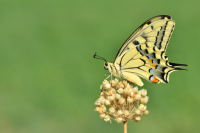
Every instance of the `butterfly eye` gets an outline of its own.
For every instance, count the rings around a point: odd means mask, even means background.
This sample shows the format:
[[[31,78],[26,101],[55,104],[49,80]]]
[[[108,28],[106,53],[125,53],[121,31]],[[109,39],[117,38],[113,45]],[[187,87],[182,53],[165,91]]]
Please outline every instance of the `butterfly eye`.
[[[105,64],[106,68],[108,65],[108,63],[106,61]]]
[[[107,70],[109,69],[106,67],[108,67],[108,63],[106,61],[104,64],[104,69]]]

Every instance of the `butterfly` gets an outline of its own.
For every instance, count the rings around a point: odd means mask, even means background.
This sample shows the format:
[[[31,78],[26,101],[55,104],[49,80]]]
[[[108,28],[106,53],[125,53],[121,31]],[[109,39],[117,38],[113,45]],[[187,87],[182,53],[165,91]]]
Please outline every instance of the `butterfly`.
[[[108,62],[102,57],[94,54],[94,58],[105,60],[104,67],[106,70],[107,68],[112,75],[118,78],[122,77],[130,82],[137,84],[139,87],[144,85],[140,77],[141,77],[153,83],[161,83],[159,82],[168,83],[169,81],[169,76],[171,72],[179,70],[187,70],[185,69],[177,68],[180,66],[188,66],[185,64],[180,64],[169,62],[168,58],[165,54],[169,40],[172,34],[175,25],[175,21],[168,15],[160,15],[152,18],[148,20],[135,30],[125,42],[122,46],[118,52],[116,57],[114,63]]]

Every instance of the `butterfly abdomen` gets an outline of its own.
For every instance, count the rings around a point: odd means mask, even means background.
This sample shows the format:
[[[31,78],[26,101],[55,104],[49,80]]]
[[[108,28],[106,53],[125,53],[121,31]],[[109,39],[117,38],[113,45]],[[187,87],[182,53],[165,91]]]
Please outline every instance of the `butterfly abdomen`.
[[[133,83],[135,83],[140,86],[143,86],[144,85],[140,78],[135,74],[134,73],[126,72],[121,70],[119,64],[114,63],[116,64],[114,65],[113,63],[107,62],[108,66],[107,67],[109,71],[111,74],[112,75],[118,78],[122,77],[121,76],[125,79]],[[123,75],[122,73],[123,71]]]

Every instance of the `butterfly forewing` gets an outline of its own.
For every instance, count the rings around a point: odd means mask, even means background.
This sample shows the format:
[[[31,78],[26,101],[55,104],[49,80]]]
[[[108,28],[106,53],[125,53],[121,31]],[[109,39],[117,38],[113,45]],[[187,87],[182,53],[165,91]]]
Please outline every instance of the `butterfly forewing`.
[[[174,28],[175,22],[172,20],[167,20],[163,19],[165,20],[160,20],[151,24],[150,23],[147,27],[145,24],[145,28],[141,28],[141,31],[137,31],[137,33],[132,33],[136,36],[130,36],[124,44],[118,53],[118,54],[116,57],[116,59],[131,49],[131,48],[140,46],[140,45],[144,44],[148,47],[151,47],[156,46],[161,50],[165,51],[170,38]]]
[[[149,25],[151,25],[155,22],[162,20],[164,23],[164,20],[168,21],[173,19],[171,19],[171,16],[167,15],[159,15],[161,16],[157,16],[150,19],[145,22],[134,31],[130,36],[124,43],[118,52],[117,56],[116,57],[116,58],[121,55],[121,53],[125,51],[125,49],[127,46],[128,44],[129,46],[130,40],[131,40],[137,36],[138,36],[138,33],[141,33],[142,30],[144,33],[150,33],[148,32],[152,31],[152,27]],[[157,26],[153,28],[155,29],[154,30],[155,32],[161,30],[158,26],[160,25],[158,24],[154,26]],[[146,29],[144,32],[143,28],[144,29],[146,28]],[[149,27],[147,28],[145,27]]]

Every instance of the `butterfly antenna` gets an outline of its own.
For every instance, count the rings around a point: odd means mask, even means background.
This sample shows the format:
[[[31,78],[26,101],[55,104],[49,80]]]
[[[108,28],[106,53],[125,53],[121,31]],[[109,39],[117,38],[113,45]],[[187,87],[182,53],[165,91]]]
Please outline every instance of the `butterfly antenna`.
[[[106,59],[100,56],[96,55],[97,52],[96,51],[93,57],[97,59],[105,60],[107,63]]]

